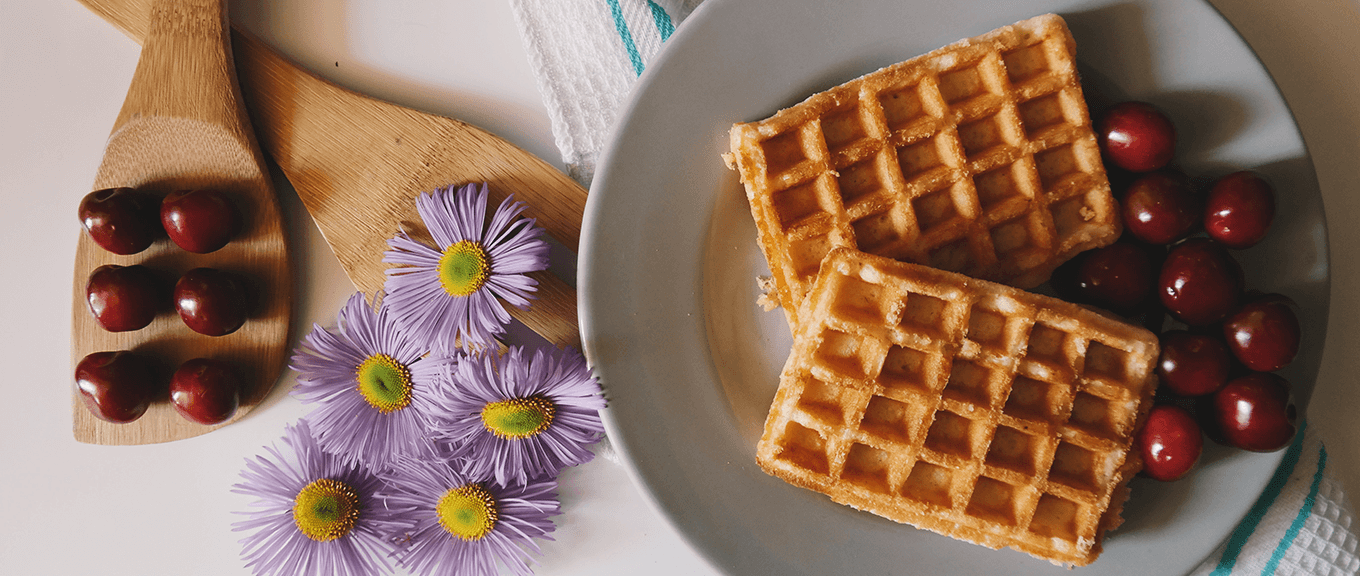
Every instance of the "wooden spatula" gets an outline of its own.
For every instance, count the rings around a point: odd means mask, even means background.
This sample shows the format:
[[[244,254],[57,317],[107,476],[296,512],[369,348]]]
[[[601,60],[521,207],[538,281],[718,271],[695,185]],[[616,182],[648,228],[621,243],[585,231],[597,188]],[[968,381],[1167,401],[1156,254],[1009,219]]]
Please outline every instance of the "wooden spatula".
[[[92,351],[131,350],[149,355],[158,365],[162,383],[185,360],[204,356],[232,362],[245,381],[241,405],[232,420],[239,419],[263,398],[280,376],[287,352],[292,292],[288,249],[278,202],[237,86],[223,0],[158,0],[149,10],[146,40],[123,107],[116,120],[93,189],[129,186],[161,195],[180,189],[213,188],[226,193],[244,216],[244,229],[226,247],[208,254],[191,254],[163,238],[141,253],[121,257],[106,251],[82,232],[75,260],[73,327],[73,366]],[[169,288],[184,271],[205,266],[238,273],[246,278],[254,301],[250,317],[239,330],[221,337],[204,336],[189,329],[168,305],[147,328],[130,332],[107,332],[93,319],[86,302],[86,283],[91,271],[102,264],[142,264],[154,270]],[[75,439],[96,444],[146,444],[190,437],[215,429],[183,419],[165,399],[154,404],[139,420],[122,425],[96,419],[75,391],[73,407]]]
[[[242,90],[263,147],[289,179],[356,288],[371,294],[382,288],[386,266],[380,261],[388,240],[403,226],[414,234],[424,233],[413,201],[418,194],[440,186],[488,181],[493,204],[510,194],[529,205],[526,215],[537,219],[549,234],[572,251],[577,250],[586,190],[551,165],[493,135],[458,120],[416,111],[346,90],[296,66],[238,27],[232,37]],[[537,299],[529,310],[509,309],[516,318],[550,342],[559,345],[579,345],[574,289],[546,271],[535,276],[539,283]],[[79,0],[136,40],[146,36],[149,0]]]

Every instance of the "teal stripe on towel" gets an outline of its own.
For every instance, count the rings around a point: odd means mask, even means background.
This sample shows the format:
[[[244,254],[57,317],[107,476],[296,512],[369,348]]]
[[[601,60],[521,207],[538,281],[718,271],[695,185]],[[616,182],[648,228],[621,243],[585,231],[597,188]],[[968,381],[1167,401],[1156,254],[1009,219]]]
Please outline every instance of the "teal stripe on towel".
[[[624,18],[623,13],[618,0],[607,0],[613,17],[615,26],[629,56],[636,75],[640,76],[643,71],[644,67],[641,57],[634,42],[632,35]]]
[[[1261,573],[1264,576],[1274,574],[1284,556],[1299,534],[1306,520],[1310,516],[1315,505],[1321,481],[1323,477],[1327,459],[1327,454],[1324,446],[1319,446],[1319,459],[1309,492],[1296,516]]]
[[[651,0],[648,0],[648,4],[651,10],[651,13],[663,43],[667,40],[674,31],[674,26],[672,21],[663,8]]]
[[[1232,533],[1220,561],[1210,576],[1226,576],[1230,574],[1243,548],[1273,503],[1279,496],[1284,486],[1296,467],[1302,450],[1302,444],[1307,423],[1304,421],[1274,474],[1263,492],[1244,519]]]

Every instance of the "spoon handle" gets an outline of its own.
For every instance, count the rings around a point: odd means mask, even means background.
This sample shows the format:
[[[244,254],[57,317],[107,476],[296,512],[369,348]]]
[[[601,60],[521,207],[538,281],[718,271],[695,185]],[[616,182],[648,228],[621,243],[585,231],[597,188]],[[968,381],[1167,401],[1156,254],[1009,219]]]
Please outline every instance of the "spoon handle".
[[[237,85],[226,22],[225,0],[156,0],[151,8],[150,22],[140,58],[126,98],[114,125],[115,132],[131,121],[144,116],[170,117],[201,121],[227,128],[244,143],[249,140],[242,127],[248,126]]]

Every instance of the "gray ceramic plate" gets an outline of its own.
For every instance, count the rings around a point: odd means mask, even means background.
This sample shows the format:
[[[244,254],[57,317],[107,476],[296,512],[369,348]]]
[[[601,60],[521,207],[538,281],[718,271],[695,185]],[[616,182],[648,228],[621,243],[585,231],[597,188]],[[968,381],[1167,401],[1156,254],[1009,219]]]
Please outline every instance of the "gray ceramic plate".
[[[791,340],[782,312],[760,312],[754,278],[768,273],[739,183],[721,160],[731,123],[761,119],[818,91],[965,37],[1049,11],[1065,16],[1076,38],[1084,85],[1093,104],[1127,98],[1148,100],[1167,110],[1182,132],[1178,161],[1191,175],[1216,176],[1238,168],[1256,168],[1274,179],[1280,199],[1278,219],[1267,242],[1239,254],[1252,288],[1286,293],[1302,304],[1306,348],[1286,373],[1305,404],[1315,378],[1325,332],[1328,288],[1325,221],[1313,167],[1288,109],[1250,48],[1208,4],[1180,1],[966,1],[864,0],[794,3],[775,0],[709,0],[688,19],[638,85],[590,191],[580,261],[580,316],[586,353],[597,369],[610,402],[605,424],[637,480],[686,538],[717,567],[732,574],[1070,574],[1012,550],[991,551],[852,510],[766,475],[754,464],[754,449]],[[1251,454],[1209,445],[1197,472],[1173,484],[1136,479],[1124,526],[1109,536],[1103,556],[1080,574],[1180,574],[1190,571],[1227,537],[1259,495],[1282,455]]]

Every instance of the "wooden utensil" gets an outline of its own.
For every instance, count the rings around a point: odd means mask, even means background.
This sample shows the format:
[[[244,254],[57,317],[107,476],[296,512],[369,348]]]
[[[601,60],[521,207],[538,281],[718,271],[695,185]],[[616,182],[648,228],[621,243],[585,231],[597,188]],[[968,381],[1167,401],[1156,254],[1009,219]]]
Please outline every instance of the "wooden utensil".
[[[509,194],[529,205],[525,215],[535,218],[548,234],[572,251],[577,251],[586,190],[551,165],[495,136],[463,122],[398,106],[341,88],[293,64],[237,26],[232,37],[239,79],[262,145],[286,175],[355,286],[369,295],[381,290],[387,265],[380,261],[388,239],[403,227],[415,235],[426,233],[413,204],[417,194],[450,184],[489,181],[491,202],[498,203]],[[529,310],[509,309],[513,316],[553,344],[579,346],[575,290],[555,276],[546,272],[533,275],[539,283],[536,299]],[[79,0],[136,40],[145,37],[149,0]]]
[[[159,0],[149,7],[146,39],[123,106],[117,118],[94,182],[94,189],[127,186],[162,195],[178,189],[213,188],[225,192],[242,212],[246,226],[226,247],[208,254],[192,254],[163,238],[141,253],[121,257],[106,251],[82,232],[75,259],[72,348],[74,365],[90,352],[131,349],[153,357],[165,382],[182,361],[202,356],[233,362],[245,381],[241,405],[230,422],[243,416],[266,395],[281,374],[287,353],[292,291],[288,251],[278,201],[238,90],[226,25],[225,0]],[[102,264],[142,264],[157,272],[168,289],[183,272],[200,267],[218,268],[246,276],[255,304],[244,326],[227,336],[202,336],[186,327],[169,303],[148,327],[132,332],[108,333],[93,319],[86,302],[86,282],[91,271]],[[75,391],[73,432],[77,441],[100,444],[146,444],[196,436],[218,427],[196,424],[181,417],[165,399],[154,404],[140,419],[128,424],[108,423],[93,416]]]

